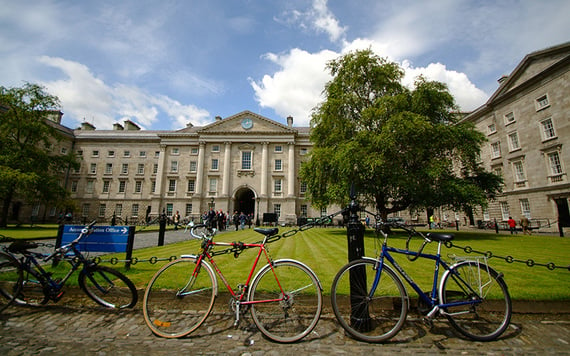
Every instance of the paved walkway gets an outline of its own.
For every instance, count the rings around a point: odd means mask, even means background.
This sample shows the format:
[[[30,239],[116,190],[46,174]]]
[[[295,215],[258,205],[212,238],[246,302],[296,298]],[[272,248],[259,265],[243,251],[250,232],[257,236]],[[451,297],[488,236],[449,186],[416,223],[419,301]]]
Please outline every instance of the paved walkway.
[[[199,329],[188,338],[170,340],[154,336],[144,323],[140,303],[132,310],[115,311],[98,307],[89,299],[67,296],[58,303],[36,308],[20,307],[11,307],[0,316],[0,355],[141,355],[186,354],[274,355],[288,354],[303,355],[355,355],[393,353],[408,355],[425,354],[472,355],[570,355],[570,309],[564,304],[537,304],[533,306],[542,312],[538,314],[518,313],[513,315],[512,324],[503,337],[497,341],[485,343],[462,339],[444,319],[437,320],[431,330],[423,324],[420,317],[411,313],[403,329],[389,344],[368,344],[354,340],[347,336],[336,321],[328,305],[324,308],[322,317],[312,334],[297,344],[277,344],[264,339],[247,315],[236,330],[233,326],[233,315],[229,313],[226,301],[218,299],[210,319],[211,325]],[[156,245],[158,234],[154,233],[137,234],[135,248]],[[168,231],[164,242],[170,243],[187,238],[182,231]]]

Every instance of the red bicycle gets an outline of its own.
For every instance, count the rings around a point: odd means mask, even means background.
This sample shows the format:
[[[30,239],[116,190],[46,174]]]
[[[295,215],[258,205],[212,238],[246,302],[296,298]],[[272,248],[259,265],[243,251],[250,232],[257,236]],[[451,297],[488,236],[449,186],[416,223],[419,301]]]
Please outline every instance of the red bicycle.
[[[232,242],[213,242],[216,229],[200,224],[191,226],[190,231],[191,236],[202,240],[200,255],[184,255],[161,268],[151,279],[144,294],[143,309],[145,322],[155,335],[167,338],[180,338],[188,335],[204,324],[212,309],[219,290],[216,273],[230,294],[230,306],[235,315],[235,327],[239,323],[240,315],[249,309],[254,322],[264,336],[273,341],[284,343],[296,342],[310,333],[318,322],[322,308],[322,288],[317,276],[308,266],[298,261],[290,259],[271,260],[265,244],[279,240],[278,228],[255,228],[256,232],[264,235],[262,240],[254,243]],[[236,258],[246,249],[257,249],[257,253],[245,283],[232,288],[216,263],[213,257],[232,252]],[[263,255],[267,262],[254,276],[255,269]],[[214,246],[224,246],[224,250],[214,251]]]

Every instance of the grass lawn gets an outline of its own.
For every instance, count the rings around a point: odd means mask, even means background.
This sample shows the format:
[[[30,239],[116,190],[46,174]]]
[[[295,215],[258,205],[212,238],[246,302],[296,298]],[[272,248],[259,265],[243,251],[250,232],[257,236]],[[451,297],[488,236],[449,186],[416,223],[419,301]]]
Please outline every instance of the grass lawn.
[[[550,270],[543,266],[528,267],[525,263],[508,263],[502,258],[491,258],[488,263],[495,269],[503,273],[513,299],[524,300],[570,300],[570,239],[553,236],[531,235],[505,235],[472,231],[450,231],[456,235],[454,246],[468,246],[477,251],[491,251],[494,256],[511,256],[517,260],[526,261],[530,259],[539,264],[553,263],[557,266],[566,267]],[[340,267],[347,263],[347,242],[346,229],[332,228],[313,228],[268,245],[269,251],[273,258],[292,258],[303,262],[313,269],[320,279],[325,294],[330,294],[330,288],[333,279]],[[246,249],[237,259],[230,253],[216,257],[217,264],[233,287],[245,282],[256,255],[256,251]],[[199,253],[200,241],[190,240],[184,242],[134,251],[132,255],[140,260],[147,260],[152,257],[165,258],[187,254]],[[419,259],[411,263],[405,256],[395,255],[396,259],[412,278],[427,291],[431,289],[434,265],[433,261]],[[139,262],[131,267],[126,273],[139,288],[144,288],[154,273],[167,262],[152,264],[148,262]],[[216,236],[216,241],[237,241],[250,242],[259,241],[262,236],[250,230],[227,232]],[[377,252],[377,242],[373,230],[367,230],[365,236],[365,256],[375,257]],[[397,232],[389,237],[389,245],[405,249],[406,237]],[[442,254],[447,257],[452,255],[474,257],[475,253],[467,254],[463,249],[443,247]],[[432,243],[426,247],[425,252],[435,252],[436,244]],[[14,237],[12,231],[0,230],[0,234]],[[421,241],[415,238],[411,248],[418,248]],[[124,258],[124,254],[104,256],[104,260],[113,257]],[[407,285],[410,295],[414,298],[415,292]],[[122,263],[114,266],[124,272]],[[41,230],[36,230],[37,235],[43,237]],[[25,237],[31,237],[31,233],[25,233]],[[260,266],[266,264],[260,259]],[[279,232],[287,231],[282,228]]]

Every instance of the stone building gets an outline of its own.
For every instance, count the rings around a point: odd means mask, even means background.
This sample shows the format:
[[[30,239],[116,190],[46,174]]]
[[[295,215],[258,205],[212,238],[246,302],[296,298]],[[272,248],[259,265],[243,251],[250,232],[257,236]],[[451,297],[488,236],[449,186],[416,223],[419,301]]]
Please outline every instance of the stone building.
[[[487,169],[501,174],[504,180],[503,194],[490,204],[488,209],[477,214],[476,218],[483,221],[488,220],[506,221],[511,216],[518,221],[524,216],[530,218],[534,227],[540,227],[542,231],[558,231],[557,221],[561,222],[563,226],[570,227],[570,217],[568,203],[570,195],[570,184],[567,171],[570,167],[570,42],[563,44],[528,54],[509,75],[501,78],[499,87],[486,103],[468,115],[463,120],[473,122],[479,130],[487,135],[488,141],[482,148],[481,159]]]

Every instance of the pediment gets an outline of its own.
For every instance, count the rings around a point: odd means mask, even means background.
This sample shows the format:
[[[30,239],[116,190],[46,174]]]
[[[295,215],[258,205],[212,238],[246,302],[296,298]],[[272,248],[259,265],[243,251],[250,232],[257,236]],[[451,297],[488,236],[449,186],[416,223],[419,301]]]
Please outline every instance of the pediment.
[[[203,127],[197,130],[197,133],[202,134],[216,134],[225,133],[238,134],[281,133],[285,134],[295,132],[295,130],[289,127],[263,116],[254,113],[250,111],[245,111],[226,118],[216,120],[214,123]]]

